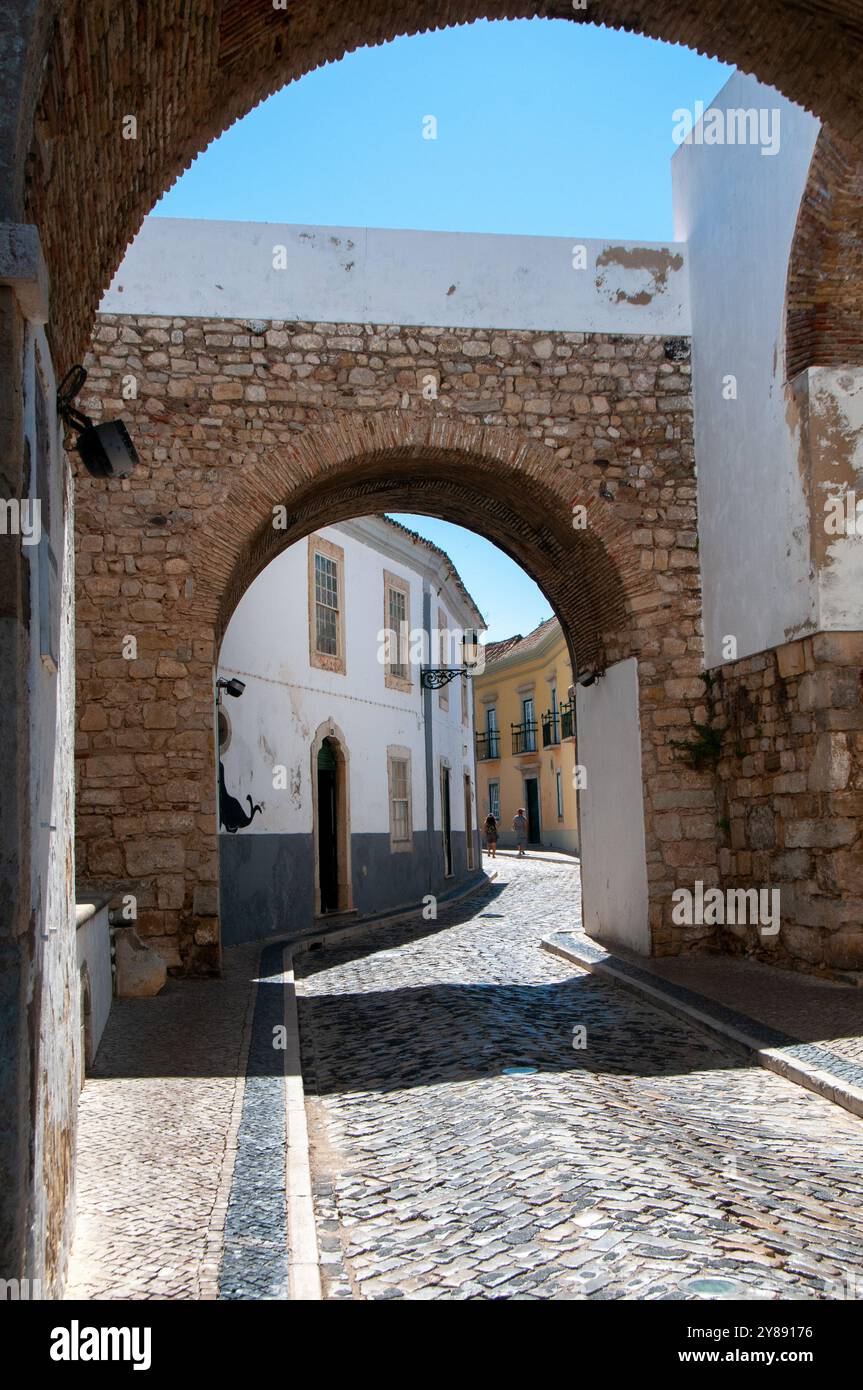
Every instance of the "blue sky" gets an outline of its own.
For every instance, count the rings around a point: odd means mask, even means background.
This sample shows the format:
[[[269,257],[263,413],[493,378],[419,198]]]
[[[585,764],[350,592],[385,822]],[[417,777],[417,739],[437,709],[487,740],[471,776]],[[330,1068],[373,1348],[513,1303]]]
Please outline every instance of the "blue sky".
[[[263,103],[208,148],[153,210],[167,216],[667,241],[673,234],[670,169],[674,109],[712,100],[732,69],[680,47],[585,24],[535,20],[470,25],[360,50],[299,80]],[[491,626],[489,640],[528,631],[551,612],[531,581],[488,542],[447,523],[413,516],[400,519],[448,550]],[[437,117],[437,140],[422,139],[423,117]]]

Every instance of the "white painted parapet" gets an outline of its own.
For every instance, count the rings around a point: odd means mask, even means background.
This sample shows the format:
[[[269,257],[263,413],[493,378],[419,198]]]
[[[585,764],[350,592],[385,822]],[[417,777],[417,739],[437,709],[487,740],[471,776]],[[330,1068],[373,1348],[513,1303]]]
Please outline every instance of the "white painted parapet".
[[[177,219],[150,216],[132,244],[99,308],[103,313],[280,320],[665,335],[687,335],[690,327],[685,247],[681,244],[560,238]]]

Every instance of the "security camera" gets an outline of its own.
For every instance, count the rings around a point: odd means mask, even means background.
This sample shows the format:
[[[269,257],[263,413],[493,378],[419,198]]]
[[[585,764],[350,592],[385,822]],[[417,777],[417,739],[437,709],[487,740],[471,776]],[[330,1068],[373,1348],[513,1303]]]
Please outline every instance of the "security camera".
[[[228,680],[220,678],[216,682],[218,690],[223,690],[228,694],[235,698],[239,698],[243,693],[245,689],[245,683],[237,678],[232,678]]]
[[[65,376],[58,390],[57,407],[62,419],[78,436],[75,446],[88,472],[93,476],[101,478],[121,478],[129,476],[139,459],[125,424],[119,419],[95,425],[92,420],[71,404],[82,389],[87,376],[86,368],[77,363]]]

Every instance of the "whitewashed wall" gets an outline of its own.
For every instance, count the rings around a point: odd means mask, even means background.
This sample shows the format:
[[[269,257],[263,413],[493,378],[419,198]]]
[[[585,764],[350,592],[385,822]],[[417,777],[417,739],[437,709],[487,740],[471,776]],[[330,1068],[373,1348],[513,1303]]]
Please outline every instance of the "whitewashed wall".
[[[637,661],[632,658],[611,666],[593,686],[577,686],[576,703],[579,760],[586,770],[586,785],[579,791],[579,823],[581,831],[583,920],[585,932],[604,943],[622,945],[643,954],[650,954],[650,937],[643,798]]]
[[[765,156],[757,145],[680,145],[672,162],[676,236],[687,243],[692,319],[696,457],[698,472],[699,525],[707,666],[721,662],[723,636],[735,635],[739,658],[778,645],[816,626],[818,589],[810,574],[809,512],[804,479],[798,464],[800,438],[784,381],[784,321],[787,266],[798,212],[820,122],[752,78],[736,72],[710,105],[718,109],[761,107],[780,110],[779,152]],[[737,379],[737,400],[723,400],[723,381],[730,374]]]

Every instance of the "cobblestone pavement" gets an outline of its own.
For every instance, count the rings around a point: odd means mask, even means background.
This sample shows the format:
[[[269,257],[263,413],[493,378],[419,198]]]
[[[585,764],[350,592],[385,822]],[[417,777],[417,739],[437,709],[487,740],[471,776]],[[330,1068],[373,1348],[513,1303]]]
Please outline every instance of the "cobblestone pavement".
[[[442,912],[437,923],[392,924],[337,950],[298,957],[303,1061],[325,1294],[345,1298],[691,1298],[726,1292],[749,1298],[863,1297],[863,1123],[828,1102],[741,1059],[689,1025],[539,950],[542,934],[575,926],[574,870],[569,866],[499,860],[497,884]],[[587,1029],[584,1050],[572,1047],[574,1027]]]
[[[81,1094],[76,1168],[77,1222],[65,1297],[72,1299],[216,1298],[237,1135],[240,1124],[248,1024],[260,946],[227,951],[221,979],[170,981],[156,999],[115,1000],[94,1069]],[[254,1232],[253,1212],[245,1224]]]

